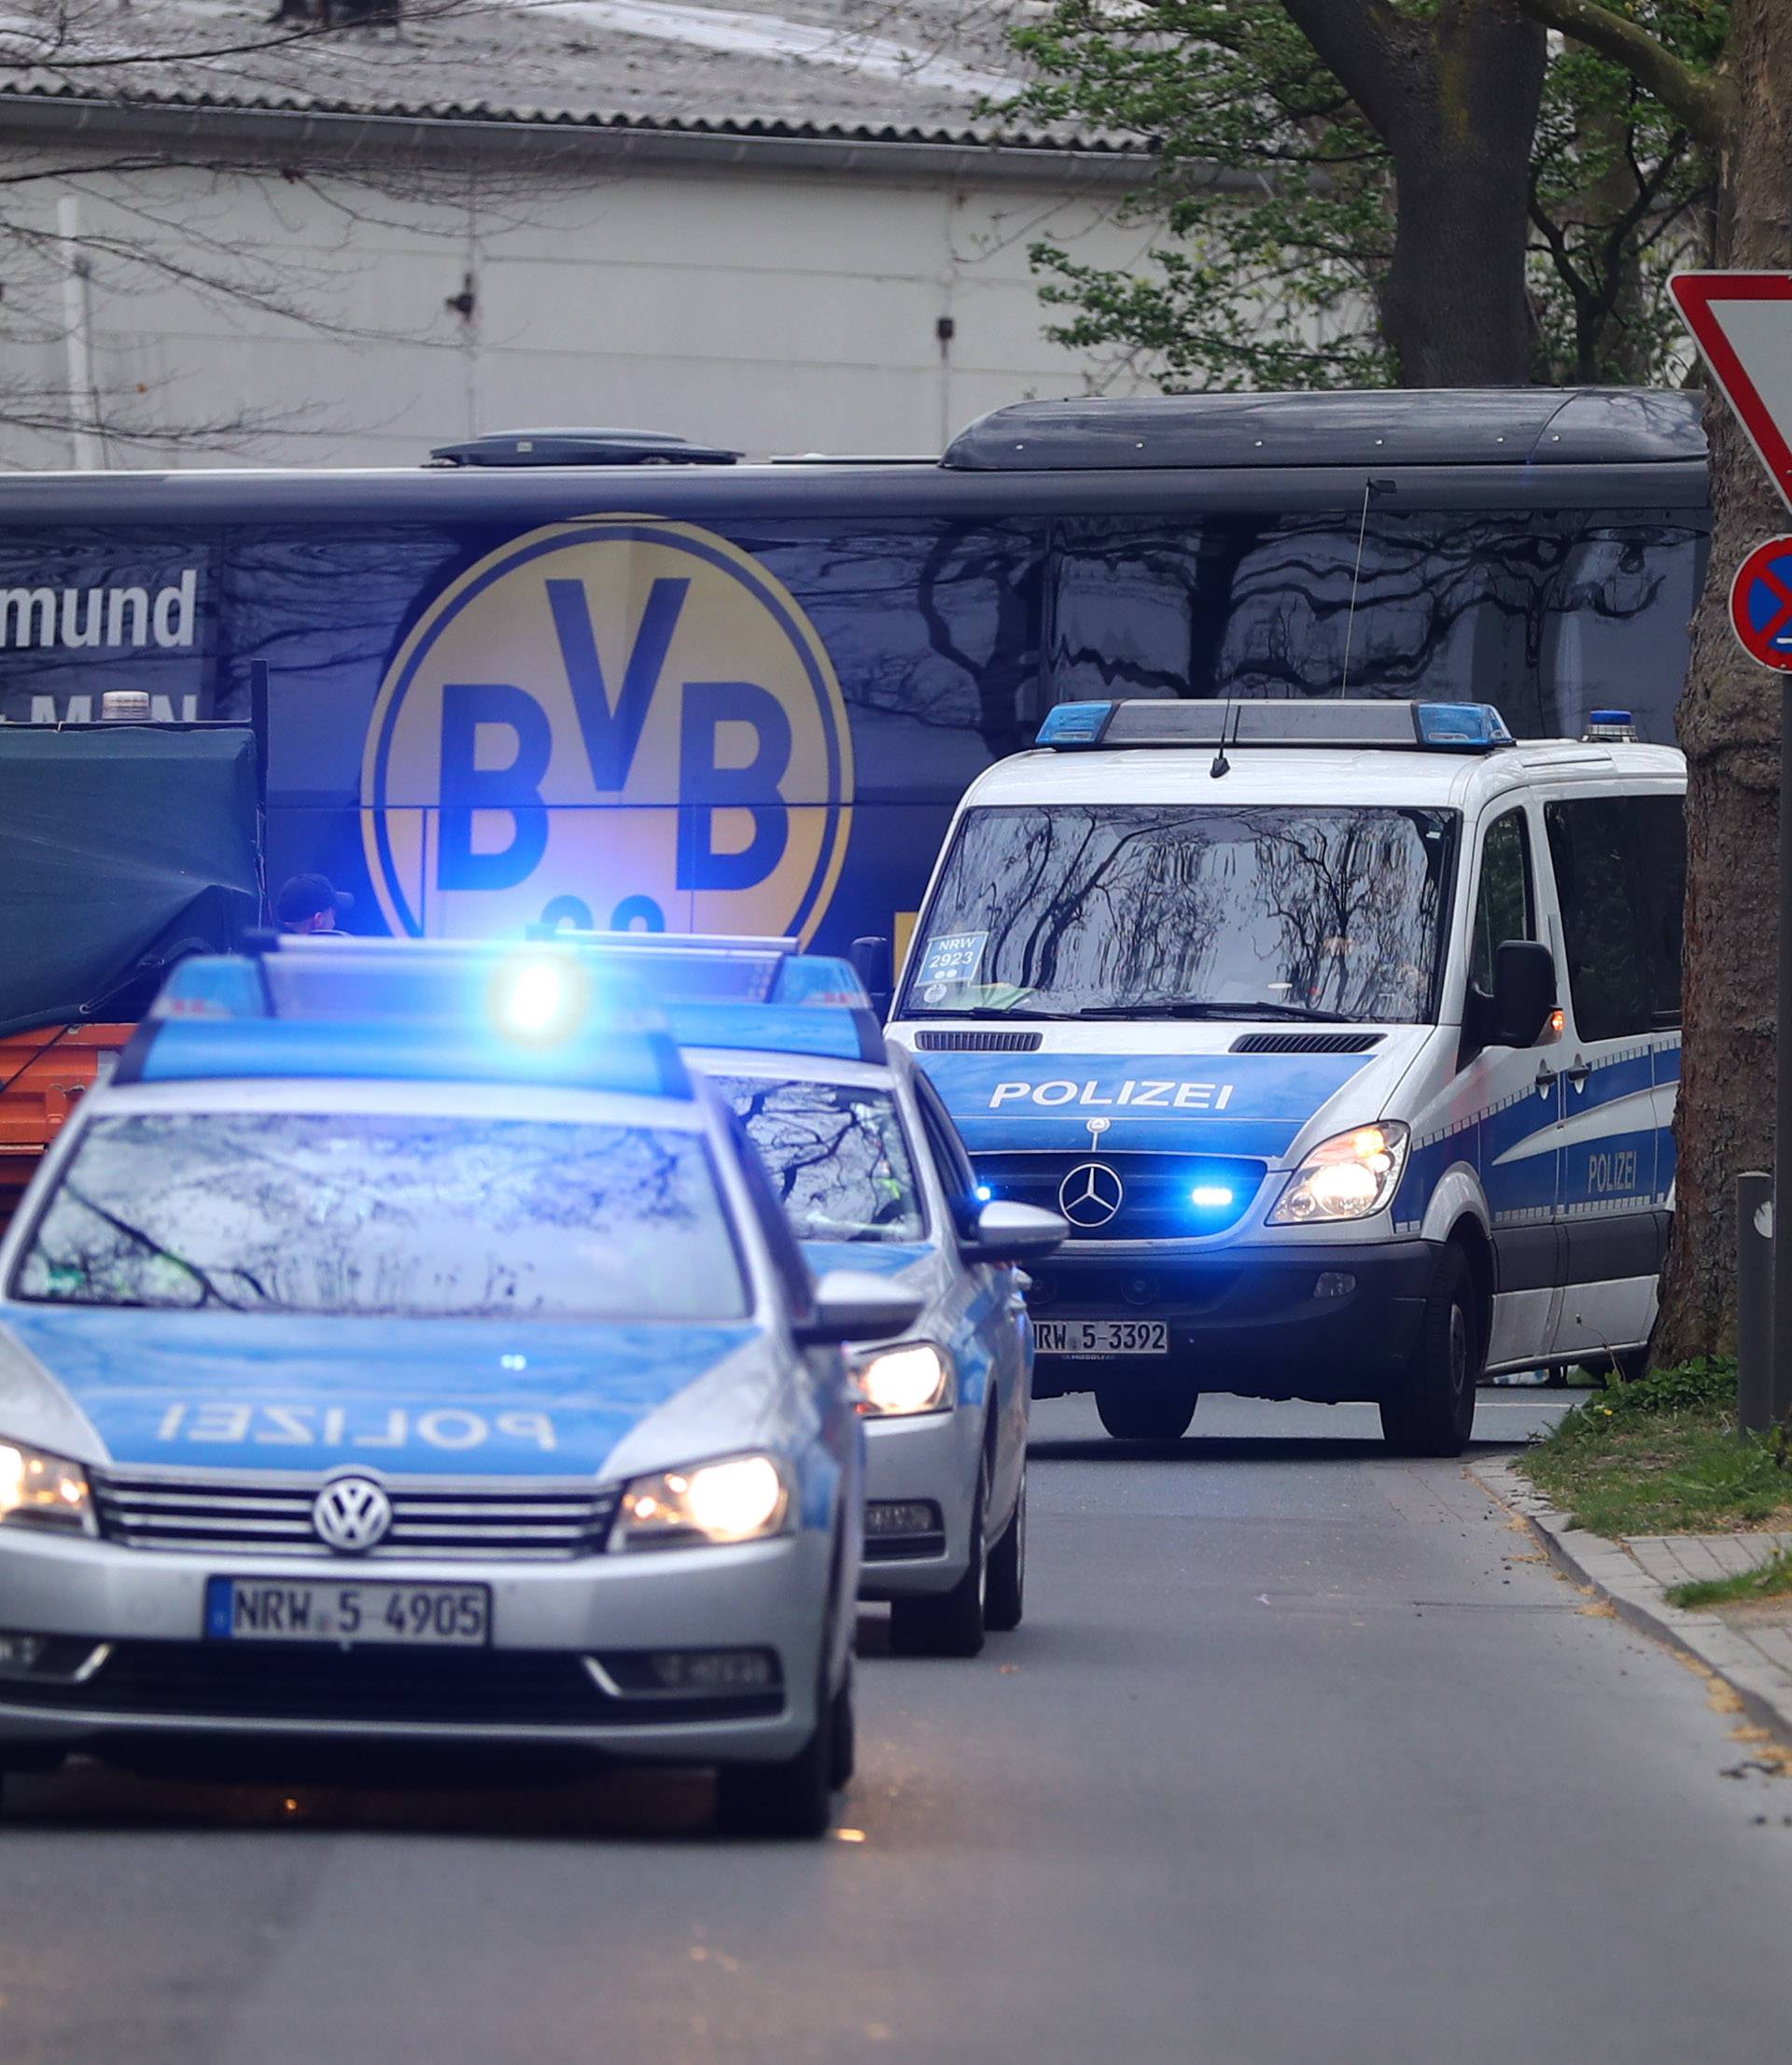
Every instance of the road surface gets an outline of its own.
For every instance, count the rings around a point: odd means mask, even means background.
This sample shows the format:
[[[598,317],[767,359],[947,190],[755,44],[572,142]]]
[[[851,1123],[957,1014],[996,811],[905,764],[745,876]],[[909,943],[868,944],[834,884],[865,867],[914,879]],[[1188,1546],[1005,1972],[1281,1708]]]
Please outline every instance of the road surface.
[[[1782,2056],[1792,2023],[1785,1970],[1792,1905],[1792,1781],[1751,1771],[1706,1683],[1557,1580],[1456,1464],[1388,1461],[1366,1412],[1207,1399],[1185,1443],[1131,1454],[1102,1438],[1085,1400],[1049,1403],[1036,1414],[1029,1622],[973,1664],[892,1661],[869,1613],[861,1668],[861,1773],[834,1838],[816,1847],[719,1843],[707,1831],[707,1782],[681,1776],[458,1794],[203,1789],[77,1773],[15,1784],[0,1876],[0,2058],[8,2065],[835,2065],[861,2058],[916,2064],[1510,2065],[1513,2058],[1713,2065]],[[1477,1432],[1507,1444],[1561,1406],[1560,1392],[1486,1391]]]

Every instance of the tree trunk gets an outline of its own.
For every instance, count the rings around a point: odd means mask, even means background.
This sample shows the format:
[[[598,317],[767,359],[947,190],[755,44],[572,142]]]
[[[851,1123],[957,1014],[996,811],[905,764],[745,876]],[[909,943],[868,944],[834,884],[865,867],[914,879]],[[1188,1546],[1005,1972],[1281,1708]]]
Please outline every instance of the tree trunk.
[[[1282,0],[1286,11],[1345,87],[1389,149],[1394,171],[1396,220],[1392,263],[1379,302],[1383,327],[1405,386],[1524,386],[1532,378],[1533,342],[1525,286],[1529,169],[1547,64],[1547,33],[1511,0],[1438,0],[1435,17],[1397,15],[1372,0]]]
[[[1713,549],[1706,588],[1694,622],[1691,671],[1677,723],[1688,765],[1684,1062],[1675,1129],[1678,1156],[1675,1222],[1655,1359],[1663,1364],[1734,1347],[1734,1179],[1743,1170],[1772,1168],[1776,990],[1779,679],[1743,656],[1729,630],[1728,597],[1736,568],[1750,547],[1777,533],[1792,532],[1792,521],[1726,406],[1713,398],[1705,412],[1712,441]],[[1736,118],[1725,148],[1717,263],[1722,267],[1784,269],[1792,263],[1792,8],[1785,0],[1733,0],[1726,63],[1739,89]]]

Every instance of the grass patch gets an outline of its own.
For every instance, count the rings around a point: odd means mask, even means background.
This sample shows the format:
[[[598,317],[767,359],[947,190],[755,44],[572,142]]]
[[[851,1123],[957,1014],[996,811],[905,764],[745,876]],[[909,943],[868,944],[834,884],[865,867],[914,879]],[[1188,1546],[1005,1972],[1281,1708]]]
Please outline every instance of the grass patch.
[[[1792,1557],[1783,1552],[1774,1555],[1757,1567],[1716,1580],[1692,1581],[1669,1590],[1666,1595],[1670,1605],[1688,1608],[1750,1603],[1792,1593]]]
[[[1733,1361],[1701,1361],[1607,1388],[1570,1412],[1544,1440],[1527,1452],[1523,1466],[1542,1492],[1571,1515],[1575,1525],[1607,1536],[1725,1532],[1792,1522],[1792,1456],[1784,1431],[1768,1440],[1737,1436],[1734,1426],[1735,1370]]]

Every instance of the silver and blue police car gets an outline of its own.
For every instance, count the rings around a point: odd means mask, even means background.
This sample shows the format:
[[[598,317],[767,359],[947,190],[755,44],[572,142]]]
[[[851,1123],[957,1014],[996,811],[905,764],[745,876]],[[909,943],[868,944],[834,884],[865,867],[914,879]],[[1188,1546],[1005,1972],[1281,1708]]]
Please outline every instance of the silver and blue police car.
[[[1019,1265],[1054,1252],[1069,1229],[1056,1214],[1024,1203],[986,1200],[943,1102],[905,1053],[887,1048],[860,978],[847,962],[795,952],[791,941],[581,934],[608,965],[624,965],[652,990],[686,1055],[721,1089],[743,1124],[816,1272],[872,1270],[916,1296],[921,1311],[903,1339],[865,1347],[853,1357],[867,1433],[867,1505],[861,1597],[890,1602],[890,1643],[899,1653],[969,1656],[982,1650],[986,1631],[1014,1629],[1023,1618],[1027,1521],[1026,1453],[1034,1344]]]
[[[52,1766],[69,1752],[215,1770],[347,1748],[712,1764],[726,1825],[819,1833],[852,1759],[851,1639],[861,1539],[863,1434],[840,1342],[907,1331],[920,1299],[887,1276],[811,1278],[766,1180],[716,1096],[690,1075],[665,1029],[580,960],[542,949],[485,955],[364,942],[186,963],[107,1086],[66,1127],[0,1251],[0,1770]]]

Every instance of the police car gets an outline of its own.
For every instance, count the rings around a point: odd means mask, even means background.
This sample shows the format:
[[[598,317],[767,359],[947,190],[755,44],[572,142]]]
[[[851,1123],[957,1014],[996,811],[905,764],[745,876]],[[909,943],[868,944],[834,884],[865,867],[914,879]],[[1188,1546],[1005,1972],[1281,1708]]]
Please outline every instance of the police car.
[[[743,1123],[816,1272],[874,1270],[917,1296],[921,1312],[905,1338],[853,1357],[868,1440],[866,1529],[860,1596],[891,1602],[891,1645],[899,1653],[969,1656],[982,1650],[986,1630],[1009,1631],[1023,1618],[1026,1545],[1026,1453],[1033,1344],[1016,1265],[1054,1252],[1068,1230],[1057,1215],[1015,1201],[985,1201],[942,1101],[904,1051],[888,1048],[854,970],[839,960],[798,954],[791,940],[552,934],[583,941],[609,965],[623,965],[651,989],[684,1052],[721,1090]]]
[[[1039,1396],[1089,1388],[1115,1436],[1175,1438],[1187,1428],[1200,1390],[1379,1403],[1385,1438],[1401,1452],[1455,1454],[1468,1439],[1482,1372],[1631,1359],[1648,1342],[1673,1198],[1685,852],[1681,755],[1636,744],[1624,712],[1599,712],[1583,742],[1516,743],[1490,707],[1340,701],[1080,703],[1053,710],[1033,751],[989,769],[965,795],[921,912],[890,1036],[915,1049],[949,1107],[991,1194],[1056,1205],[1073,1229],[1068,1245],[1034,1277]]]
[[[850,1648],[862,1524],[862,1437],[840,1343],[905,1331],[919,1301],[888,1278],[841,1273],[816,1285],[737,1128],[627,985],[541,948],[487,955],[411,945],[284,943],[263,955],[184,963],[118,1070],[66,1127],[0,1252],[0,1769],[41,1766],[85,1749],[127,1762],[378,1746],[714,1764],[725,1824],[814,1834],[852,1763]]]

